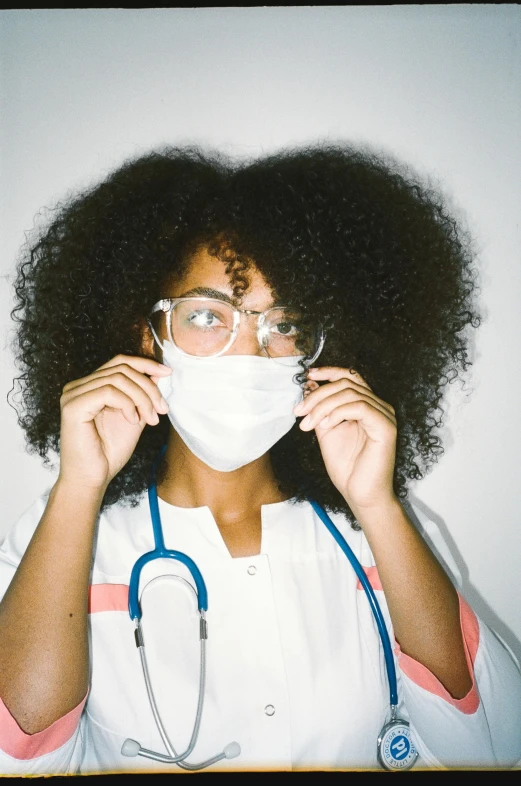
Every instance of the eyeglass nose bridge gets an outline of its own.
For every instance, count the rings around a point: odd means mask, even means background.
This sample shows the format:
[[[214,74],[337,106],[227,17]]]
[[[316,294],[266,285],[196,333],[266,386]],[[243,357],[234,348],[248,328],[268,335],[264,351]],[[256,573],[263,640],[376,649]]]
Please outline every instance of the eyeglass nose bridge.
[[[241,315],[252,316],[257,316],[255,330],[258,344],[263,353],[269,357],[269,353],[267,352],[267,348],[269,341],[269,337],[265,330],[264,325],[267,313],[273,309],[268,309],[265,311],[261,311],[250,309],[242,309],[234,306],[234,322],[229,343],[227,349],[231,347],[235,341],[238,335],[240,327]]]

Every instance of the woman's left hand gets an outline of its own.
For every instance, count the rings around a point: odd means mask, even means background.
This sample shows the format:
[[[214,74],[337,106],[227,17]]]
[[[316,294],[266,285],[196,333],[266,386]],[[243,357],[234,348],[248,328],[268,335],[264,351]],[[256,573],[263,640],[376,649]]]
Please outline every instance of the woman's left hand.
[[[308,373],[308,393],[302,402],[294,408],[295,415],[304,417],[299,426],[304,431],[315,430],[327,471],[332,481],[354,512],[365,509],[384,506],[394,499],[393,483],[397,430],[394,408],[376,396],[367,384],[358,374],[339,367],[311,368]],[[320,386],[315,385],[320,381],[328,382]]]

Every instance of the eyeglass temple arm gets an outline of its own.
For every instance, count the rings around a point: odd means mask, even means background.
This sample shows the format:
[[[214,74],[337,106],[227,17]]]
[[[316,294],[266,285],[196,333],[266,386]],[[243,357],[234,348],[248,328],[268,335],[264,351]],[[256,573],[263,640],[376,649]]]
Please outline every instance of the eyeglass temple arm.
[[[159,311],[167,312],[170,308],[171,303],[171,299],[162,299],[154,305],[148,315],[151,316]]]
[[[155,304],[154,305],[149,313],[149,318],[147,319],[147,323],[158,346],[164,351],[164,348],[162,343],[150,319],[152,315],[160,311],[166,314],[170,309],[172,303],[172,299],[165,298],[167,299],[162,299]]]

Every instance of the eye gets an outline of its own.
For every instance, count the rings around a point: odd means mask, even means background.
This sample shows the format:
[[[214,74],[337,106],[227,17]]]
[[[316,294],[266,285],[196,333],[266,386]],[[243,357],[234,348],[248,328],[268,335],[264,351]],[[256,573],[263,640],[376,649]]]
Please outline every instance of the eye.
[[[200,310],[193,311],[187,315],[186,322],[190,325],[198,328],[207,329],[222,326],[222,321],[214,312],[208,309],[202,309]]]
[[[298,335],[299,331],[299,327],[295,324],[289,321],[280,321],[271,327],[271,331],[277,335],[288,337],[293,337]]]

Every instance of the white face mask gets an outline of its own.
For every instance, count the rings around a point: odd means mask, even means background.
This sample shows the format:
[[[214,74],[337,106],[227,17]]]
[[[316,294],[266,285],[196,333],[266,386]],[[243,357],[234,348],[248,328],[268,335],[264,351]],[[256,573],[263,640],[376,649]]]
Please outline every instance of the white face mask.
[[[292,379],[301,369],[298,356],[282,363],[264,357],[248,355],[230,355],[202,358],[183,355],[170,341],[163,341],[163,363],[172,368],[172,374],[159,380],[158,387],[169,406],[169,419],[177,432],[191,451],[202,461],[213,469],[225,472],[232,471],[253,461],[268,451],[295,423],[294,407],[303,397],[302,387]]]

